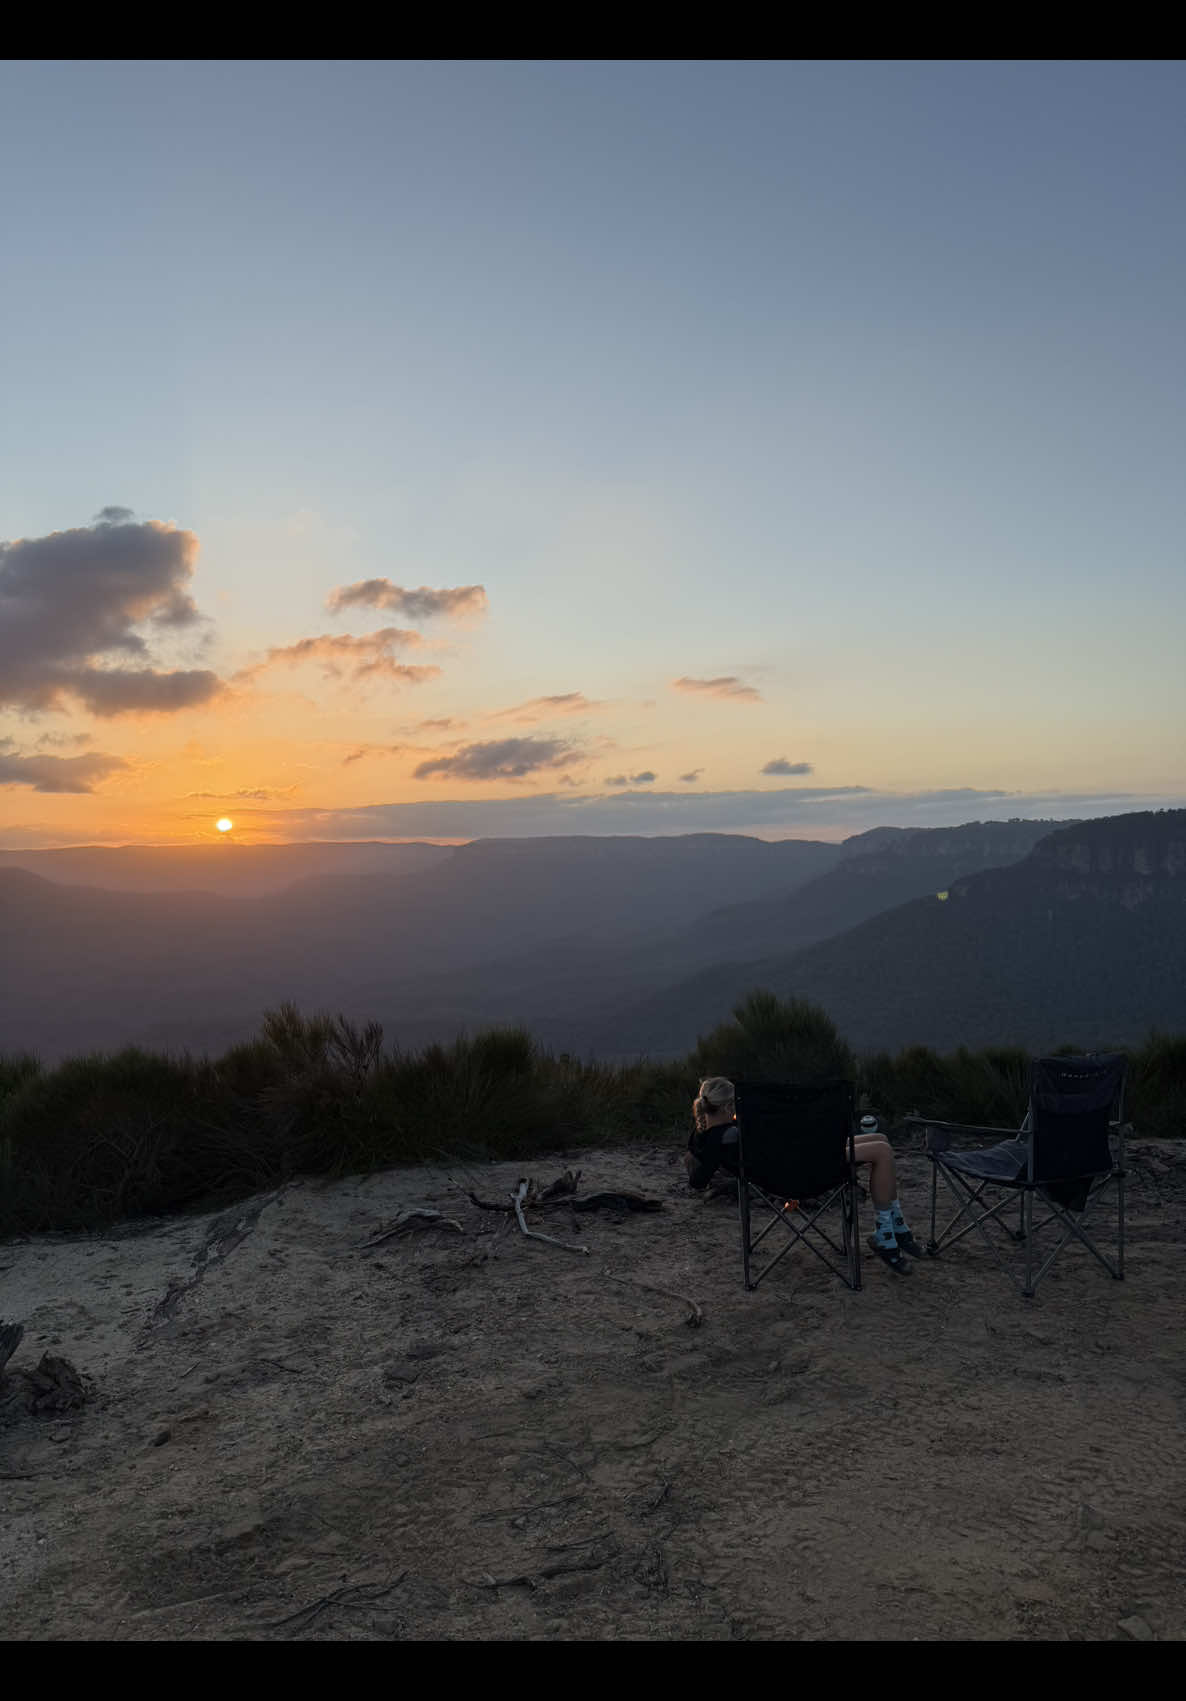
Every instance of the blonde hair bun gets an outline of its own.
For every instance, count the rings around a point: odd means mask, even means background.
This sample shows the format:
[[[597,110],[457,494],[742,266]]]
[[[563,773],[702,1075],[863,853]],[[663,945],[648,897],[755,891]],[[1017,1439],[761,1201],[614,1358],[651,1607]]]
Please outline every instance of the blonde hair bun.
[[[725,1077],[708,1077],[700,1083],[699,1096],[701,1100],[715,1109],[721,1109],[732,1105],[734,1101],[734,1087],[732,1082]]]

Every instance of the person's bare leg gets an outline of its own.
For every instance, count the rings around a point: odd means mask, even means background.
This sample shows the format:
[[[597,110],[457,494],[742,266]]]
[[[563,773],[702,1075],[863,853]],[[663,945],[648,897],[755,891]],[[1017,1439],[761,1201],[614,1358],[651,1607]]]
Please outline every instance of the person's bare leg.
[[[876,1210],[888,1209],[897,1195],[897,1180],[892,1148],[883,1137],[875,1136],[857,1136],[854,1143],[856,1162],[869,1164],[869,1191],[871,1200]]]

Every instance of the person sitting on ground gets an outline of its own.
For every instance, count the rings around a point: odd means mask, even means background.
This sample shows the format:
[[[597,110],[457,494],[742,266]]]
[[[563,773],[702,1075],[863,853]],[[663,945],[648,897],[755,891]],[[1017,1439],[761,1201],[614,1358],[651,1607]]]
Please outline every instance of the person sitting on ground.
[[[904,1254],[920,1259],[923,1252],[909,1228],[901,1207],[892,1146],[879,1130],[876,1116],[865,1116],[854,1139],[855,1163],[869,1165],[869,1191],[875,1211],[875,1230],[867,1244],[895,1273],[906,1274],[912,1269]],[[698,1190],[705,1189],[718,1167],[738,1175],[738,1143],[733,1083],[721,1076],[702,1080],[693,1107],[694,1130],[684,1157],[690,1186]]]
[[[694,1127],[684,1158],[690,1185],[697,1190],[704,1190],[719,1167],[735,1178],[738,1173],[738,1134],[735,1118],[733,1083],[723,1077],[709,1077],[701,1082],[692,1109]]]

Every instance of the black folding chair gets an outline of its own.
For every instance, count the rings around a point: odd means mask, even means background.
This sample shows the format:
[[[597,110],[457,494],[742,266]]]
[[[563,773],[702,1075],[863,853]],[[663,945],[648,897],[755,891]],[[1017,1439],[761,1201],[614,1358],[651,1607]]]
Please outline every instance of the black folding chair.
[[[744,1286],[750,1292],[798,1242],[802,1242],[854,1291],[861,1288],[854,1136],[855,1124],[853,1085],[845,1080],[810,1083],[735,1083],[735,1106],[738,1135],[738,1194]],[[751,1255],[779,1223],[791,1237],[755,1276],[751,1269]],[[840,1208],[840,1244],[820,1221],[822,1215],[838,1204]],[[771,1214],[771,1219],[754,1237],[751,1212],[753,1202]],[[839,1264],[816,1244],[817,1239],[843,1262]]]
[[[1001,1268],[1028,1299],[1070,1239],[1079,1240],[1115,1280],[1123,1280],[1125,1159],[1123,1105],[1127,1060],[1121,1053],[1094,1056],[1041,1058],[1032,1061],[1029,1109],[1019,1131],[974,1127],[919,1118],[907,1120],[926,1129],[926,1149],[932,1163],[931,1228],[927,1251],[936,1257],[977,1228]],[[1114,1182],[1117,1189],[1117,1250],[1114,1264],[1096,1245],[1082,1225],[1088,1211]],[[941,1234],[936,1235],[937,1188],[940,1174],[960,1204],[960,1209]],[[1011,1136],[991,1146],[970,1150],[951,1150],[956,1136],[1006,1134]],[[1062,1232],[1035,1272],[1036,1235],[1054,1223]],[[1008,1242],[1024,1246],[1024,1280],[1020,1280],[999,1249]],[[1016,1196],[1019,1200],[1019,1228],[1010,1231],[1001,1216]],[[1050,1213],[1034,1222],[1035,1194]],[[994,1242],[986,1224],[1005,1238]]]

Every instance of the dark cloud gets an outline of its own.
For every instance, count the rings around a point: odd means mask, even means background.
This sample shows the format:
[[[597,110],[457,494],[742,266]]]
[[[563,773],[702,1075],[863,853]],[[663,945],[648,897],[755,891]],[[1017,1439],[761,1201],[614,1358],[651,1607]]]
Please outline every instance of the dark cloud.
[[[630,783],[638,785],[653,783],[657,777],[656,773],[648,770],[630,776]]]
[[[683,676],[671,682],[672,689],[688,693],[695,693],[738,700],[759,702],[763,700],[760,694],[755,688],[744,685],[736,676],[721,676],[709,679],[696,679]]]
[[[805,762],[791,763],[785,756],[768,761],[761,769],[762,774],[790,776],[811,774],[814,770],[811,764]]]
[[[628,777],[624,773],[616,776],[607,776],[604,782],[607,785],[615,787],[625,787],[628,783]]]
[[[171,713],[207,702],[223,691],[222,682],[209,670],[185,670],[163,672],[152,669],[87,669],[79,670],[71,688],[82,704],[94,715],[105,718],[127,713]]]
[[[395,585],[385,578],[376,578],[337,588],[327,597],[326,608],[335,613],[351,607],[368,607],[393,611],[414,619],[428,619],[441,616],[454,618],[484,614],[487,610],[486,593],[482,585],[435,589],[423,586],[411,589]]]
[[[500,778],[517,779],[538,771],[563,768],[586,759],[568,740],[540,739],[528,736],[469,744],[461,747],[455,754],[431,759],[421,763],[413,770],[414,778],[445,777],[485,780]]]
[[[240,671],[234,678],[247,681],[276,666],[318,665],[326,677],[348,678],[356,684],[380,677],[398,684],[417,684],[440,676],[441,668],[434,666],[411,666],[395,661],[396,652],[420,645],[423,641],[419,633],[412,630],[389,627],[365,636],[325,635],[306,638],[289,645],[270,648],[264,660]]]
[[[94,753],[65,758],[46,755],[24,756],[10,753],[12,740],[0,741],[0,786],[26,785],[42,793],[91,793],[95,783],[115,771],[127,768],[128,764],[118,757]]]
[[[697,769],[677,776],[682,782],[693,783],[699,778],[704,769]]]
[[[201,619],[188,590],[198,550],[196,535],[155,521],[133,522],[128,509],[105,508],[94,525],[0,544],[0,705],[35,711],[61,709],[71,697],[96,714],[169,713],[215,699],[225,687],[215,674],[206,670],[161,670],[154,666],[148,640],[139,627],[191,628]]]

